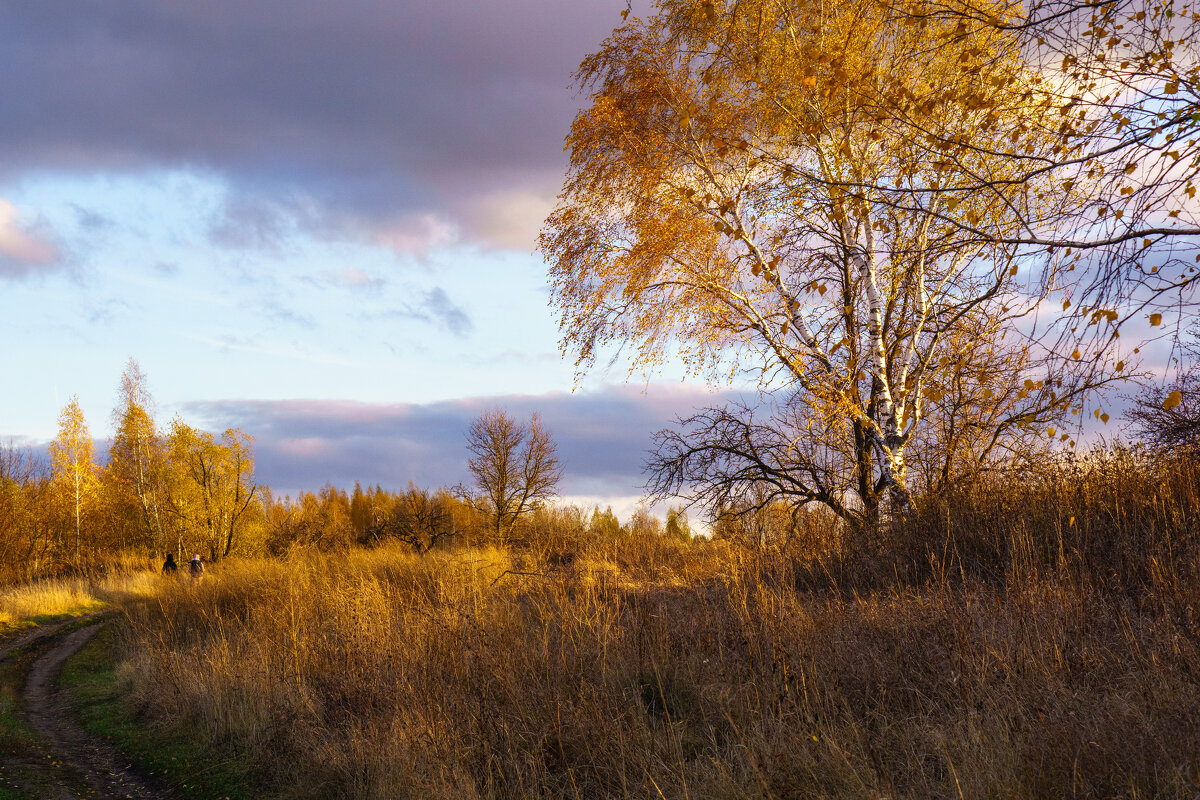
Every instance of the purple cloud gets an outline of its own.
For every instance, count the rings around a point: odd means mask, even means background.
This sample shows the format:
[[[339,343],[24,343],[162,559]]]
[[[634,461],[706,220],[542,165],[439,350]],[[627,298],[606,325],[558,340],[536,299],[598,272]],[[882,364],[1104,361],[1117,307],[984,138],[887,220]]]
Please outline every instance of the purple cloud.
[[[413,245],[403,232],[421,228],[426,217],[446,221],[463,236],[502,246],[530,246],[528,227],[548,209],[565,165],[561,144],[578,100],[567,88],[574,68],[618,23],[624,1],[436,3],[353,0],[335,4],[217,0],[201,3],[0,0],[0,94],[5,97],[0,172],[135,170],[184,166],[212,170],[230,182],[230,211],[214,223],[214,236],[229,245],[272,244],[280,228],[279,213],[367,234],[399,248]],[[307,217],[308,200],[317,206],[321,222]]]
[[[639,493],[643,483],[642,466],[653,433],[700,406],[719,404],[739,395],[732,392],[713,392],[697,387],[652,387],[645,395],[638,387],[616,386],[597,391],[526,396],[483,397],[424,404],[388,404],[311,400],[194,402],[184,405],[184,416],[213,431],[235,426],[256,437],[256,471],[260,480],[278,489],[315,489],[327,482],[346,488],[356,480],[398,489],[411,481],[428,488],[467,482],[465,433],[472,419],[486,409],[500,406],[519,419],[537,411],[557,441],[565,473],[562,494],[619,497]]]

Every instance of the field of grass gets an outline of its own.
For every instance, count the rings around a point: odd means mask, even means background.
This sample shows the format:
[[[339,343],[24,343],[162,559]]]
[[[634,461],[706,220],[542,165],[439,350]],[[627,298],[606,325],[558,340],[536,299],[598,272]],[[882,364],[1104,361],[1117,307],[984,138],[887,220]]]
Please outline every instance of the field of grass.
[[[243,563],[193,591],[175,590],[132,612],[126,652],[137,705],[148,718],[175,722],[247,756],[295,796],[324,797],[1195,797],[1200,787],[1200,649],[1192,623],[1087,591],[1041,582],[1017,590],[911,590],[852,598],[813,594],[759,579],[759,570],[729,569],[681,585],[574,574],[494,580],[508,567],[500,554],[467,552],[420,559],[391,550],[340,558],[316,556],[283,564]]]
[[[285,559],[223,559],[200,584],[157,579],[122,595],[120,625],[67,670],[95,730],[107,731],[151,771],[179,769],[180,782],[233,767],[232,785],[252,778],[294,798],[1194,798],[1200,795],[1200,567],[1197,464],[1132,465],[1118,461],[1010,487],[975,487],[971,495],[919,508],[908,522],[857,548],[821,551],[810,537],[771,547],[722,542],[682,542],[650,536],[598,539],[552,524],[518,549],[471,548],[416,555],[400,545],[335,553],[295,550]]]

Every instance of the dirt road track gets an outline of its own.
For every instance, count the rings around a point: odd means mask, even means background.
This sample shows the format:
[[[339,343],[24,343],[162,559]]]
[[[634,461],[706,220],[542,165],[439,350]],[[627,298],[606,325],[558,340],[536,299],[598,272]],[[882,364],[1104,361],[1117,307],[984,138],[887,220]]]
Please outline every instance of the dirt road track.
[[[37,640],[53,634],[67,625],[83,620],[97,617],[101,614],[99,612],[44,625],[39,625],[20,633],[12,635],[0,643],[0,661],[4,660],[12,653]]]
[[[166,800],[170,795],[160,790],[153,789],[131,771],[127,761],[110,746],[84,731],[68,708],[66,700],[57,689],[56,680],[64,662],[98,632],[105,623],[98,621],[66,634],[53,647],[34,662],[27,676],[23,694],[29,727],[43,739],[50,757],[79,774],[90,789],[87,797],[97,800]],[[36,630],[0,648],[0,660],[33,640],[55,633],[64,623],[40,631]],[[63,787],[61,797],[78,797]]]

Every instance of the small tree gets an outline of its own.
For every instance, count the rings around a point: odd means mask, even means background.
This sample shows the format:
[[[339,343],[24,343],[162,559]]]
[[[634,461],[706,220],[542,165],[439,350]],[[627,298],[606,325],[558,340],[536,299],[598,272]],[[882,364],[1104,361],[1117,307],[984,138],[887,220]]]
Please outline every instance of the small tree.
[[[74,538],[73,557],[77,566],[80,556],[81,527],[84,508],[94,497],[97,480],[97,469],[93,459],[93,444],[84,415],[75,396],[60,414],[58,436],[49,446],[52,463],[53,483],[59,495],[71,509],[74,523]]]
[[[1165,386],[1148,386],[1136,396],[1134,405],[1126,414],[1134,422],[1136,431],[1145,442],[1161,450],[1200,447],[1200,325],[1191,330],[1191,339],[1180,346],[1180,369],[1175,379]]]
[[[456,532],[452,510],[452,500],[444,490],[432,494],[426,490],[418,488],[410,482],[408,490],[397,498],[391,508],[379,514],[377,518],[365,531],[365,538],[369,541],[377,541],[386,538],[393,538],[411,545],[418,555],[423,555],[444,540],[454,536]]]
[[[690,542],[692,538],[689,522],[686,512],[672,507],[668,509],[665,526],[664,534],[667,538],[679,540],[685,542]]]
[[[493,409],[482,414],[473,421],[467,435],[468,450],[472,455],[468,467],[480,494],[475,503],[488,518],[490,528],[499,541],[509,538],[519,519],[553,495],[561,474],[554,441],[536,413],[532,415],[528,424],[518,422],[501,409]]]

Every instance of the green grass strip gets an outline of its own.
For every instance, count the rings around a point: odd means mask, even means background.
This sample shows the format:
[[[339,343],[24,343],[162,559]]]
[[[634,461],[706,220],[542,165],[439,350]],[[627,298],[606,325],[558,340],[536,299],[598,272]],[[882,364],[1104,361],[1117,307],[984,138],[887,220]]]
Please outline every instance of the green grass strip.
[[[61,637],[83,625],[90,624],[92,620],[82,620],[64,626],[53,635],[34,640],[10,654],[0,665],[0,800],[37,800],[53,793],[55,787],[68,786],[78,793],[87,792],[83,777],[47,754],[39,738],[28,726],[25,719],[22,694],[27,674],[34,661],[54,647]],[[54,621],[63,619],[57,615]]]
[[[270,796],[271,792],[254,772],[253,765],[246,758],[205,745],[200,737],[180,726],[168,728],[150,727],[136,713],[127,699],[128,689],[117,675],[117,652],[115,631],[111,626],[104,629],[65,663],[60,679],[62,687],[69,693],[83,727],[95,736],[105,739],[133,761],[139,772],[166,786],[181,798],[225,798],[229,800],[251,800]]]

